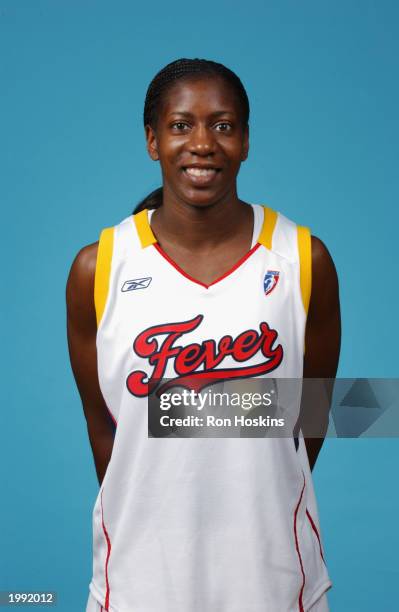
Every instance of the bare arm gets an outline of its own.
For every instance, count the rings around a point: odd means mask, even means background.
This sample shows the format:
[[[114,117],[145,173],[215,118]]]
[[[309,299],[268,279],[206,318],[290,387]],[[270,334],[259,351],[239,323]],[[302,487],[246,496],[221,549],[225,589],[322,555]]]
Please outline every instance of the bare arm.
[[[317,238],[312,235],[312,289],[305,335],[304,378],[311,378],[326,379],[324,383],[320,382],[323,388],[315,394],[315,386],[311,385],[308,393],[305,380],[303,402],[306,410],[311,411],[310,418],[314,420],[319,418],[320,427],[325,434],[328,423],[328,412],[330,405],[334,379],[337,371],[340,350],[341,334],[341,326],[338,279],[333,261],[325,245]],[[305,442],[311,469],[313,469],[324,440],[322,436],[315,438],[307,438],[305,433]],[[321,414],[315,415],[318,409]]]
[[[77,254],[70,271],[66,289],[67,315],[67,328],[68,342],[71,365],[82,403],[99,483],[102,483],[112,452],[115,429],[100,389],[98,380],[97,363],[96,338],[97,328],[94,304],[94,280],[98,243],[94,243],[84,248]]]

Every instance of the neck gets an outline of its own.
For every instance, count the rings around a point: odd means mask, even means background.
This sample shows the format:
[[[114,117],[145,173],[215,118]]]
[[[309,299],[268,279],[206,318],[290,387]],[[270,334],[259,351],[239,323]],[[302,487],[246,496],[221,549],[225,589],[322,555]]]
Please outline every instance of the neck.
[[[230,194],[211,205],[203,206],[197,206],[180,201],[172,196],[164,189],[163,205],[153,213],[151,221],[152,228],[158,240],[170,242],[191,250],[211,248],[222,243],[241,230],[252,218],[252,211],[246,203],[238,199],[237,194]]]

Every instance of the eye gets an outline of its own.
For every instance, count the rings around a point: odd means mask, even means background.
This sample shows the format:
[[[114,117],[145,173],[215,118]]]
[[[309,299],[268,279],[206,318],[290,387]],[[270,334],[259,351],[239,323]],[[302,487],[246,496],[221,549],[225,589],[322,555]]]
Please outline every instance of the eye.
[[[186,127],[188,127],[188,124],[184,122],[180,121],[179,121],[172,124],[171,127],[177,131],[181,131]]]
[[[221,131],[226,132],[231,130],[232,129],[232,125],[229,123],[225,122],[221,122],[216,125],[216,128],[220,128],[221,127],[222,129],[217,131]]]

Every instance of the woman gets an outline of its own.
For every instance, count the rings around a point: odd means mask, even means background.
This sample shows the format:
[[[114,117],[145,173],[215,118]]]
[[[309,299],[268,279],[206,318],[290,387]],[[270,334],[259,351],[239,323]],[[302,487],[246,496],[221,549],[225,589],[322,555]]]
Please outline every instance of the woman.
[[[335,377],[340,347],[340,320],[337,275],[330,255],[321,241],[273,210],[238,199],[236,178],[249,149],[249,102],[239,77],[222,65],[211,61],[182,59],[169,64],[158,73],[148,88],[144,112],[145,132],[150,159],[160,162],[163,185],[139,204],[135,212],[113,228],[103,230],[99,242],[81,249],[73,263],[67,285],[68,339],[72,366],[83,404],[100,487],[93,514],[93,573],[87,610],[178,612],[279,612],[328,610],[325,593],[331,585],[324,562],[310,470],[315,462],[323,440],[316,439],[290,438],[188,438],[177,435],[152,438],[148,433],[148,398],[152,382],[159,395],[161,378],[179,386],[191,381],[197,392],[223,379]]]

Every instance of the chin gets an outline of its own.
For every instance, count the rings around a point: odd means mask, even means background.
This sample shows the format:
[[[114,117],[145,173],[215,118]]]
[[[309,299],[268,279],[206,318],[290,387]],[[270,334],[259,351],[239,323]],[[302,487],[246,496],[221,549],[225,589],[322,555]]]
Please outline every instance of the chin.
[[[191,197],[186,194],[181,194],[181,200],[188,205],[197,208],[206,208],[214,206],[220,201],[220,196],[214,195],[210,195],[207,197],[205,193],[202,193],[202,197],[198,197],[198,192],[195,197]]]

